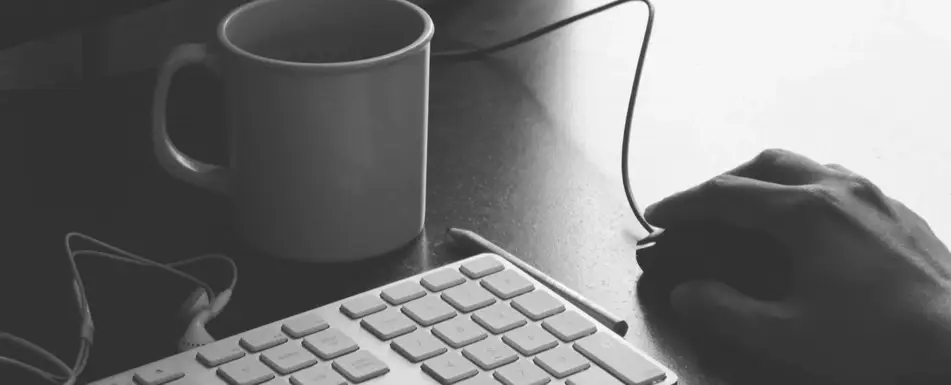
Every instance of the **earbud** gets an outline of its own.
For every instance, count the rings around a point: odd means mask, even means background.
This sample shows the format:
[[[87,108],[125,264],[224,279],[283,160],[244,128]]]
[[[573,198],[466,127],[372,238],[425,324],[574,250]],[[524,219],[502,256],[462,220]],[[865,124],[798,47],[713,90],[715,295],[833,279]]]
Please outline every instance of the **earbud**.
[[[200,312],[196,317],[191,320],[182,337],[179,339],[177,347],[180,352],[186,351],[215,342],[215,340],[206,329],[206,324],[213,318],[209,309]]]
[[[199,288],[191,294],[182,306],[179,313],[180,318],[187,321],[188,325],[185,332],[178,342],[178,350],[182,352],[196,348],[214,342],[215,340],[206,329],[206,325],[224,309],[230,299],[232,291],[230,289],[222,291],[211,304],[209,300],[209,295],[203,288]]]

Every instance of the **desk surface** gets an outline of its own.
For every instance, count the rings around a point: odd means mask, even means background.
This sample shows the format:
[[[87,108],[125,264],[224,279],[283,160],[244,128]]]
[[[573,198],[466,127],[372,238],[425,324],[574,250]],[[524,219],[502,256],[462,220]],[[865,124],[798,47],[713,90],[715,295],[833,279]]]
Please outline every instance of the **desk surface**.
[[[19,260],[37,262],[29,285],[48,284],[41,298],[68,304],[67,286],[51,278],[43,264],[58,264],[61,237],[69,230],[82,231],[157,259],[169,261],[216,250],[236,256],[243,274],[231,306],[214,324],[213,332],[225,336],[463,257],[445,244],[441,235],[448,225],[473,229],[631,322],[628,339],[680,372],[684,385],[777,383],[779,375],[764,369],[753,370],[748,358],[731,355],[706,356],[703,348],[691,345],[671,320],[642,310],[633,245],[642,233],[625,202],[620,183],[620,139],[627,94],[645,15],[641,4],[619,8],[483,62],[433,63],[432,75],[427,226],[420,241],[394,253],[353,266],[300,266],[257,257],[231,233],[226,203],[167,177],[151,160],[148,113],[154,72],[131,75],[90,90],[35,93],[4,99],[5,118],[22,127],[23,153],[12,152],[28,183],[9,184],[32,205],[11,204],[8,210],[22,231],[8,238],[28,252]],[[951,9],[947,2],[855,0],[793,2],[658,0],[654,38],[648,56],[634,127],[631,180],[642,207],[732,167],[768,147],[785,147],[824,162],[837,162],[866,175],[926,218],[939,236],[951,241],[951,114],[951,30],[943,18]],[[99,336],[89,371],[94,378],[167,355],[157,337],[129,339],[132,330],[164,330],[174,306],[190,289],[177,292],[134,274],[98,274],[91,285]],[[447,38],[481,44],[498,41],[606,1],[523,1],[491,0],[436,3],[437,42]],[[187,151],[212,162],[224,159],[219,85],[199,70],[183,72],[173,91],[170,121],[176,141]],[[46,312],[61,319],[60,331],[40,331],[27,325],[15,330],[71,360],[74,329],[65,307],[52,307]],[[135,306],[146,295],[156,305],[138,312],[117,308],[116,300]],[[338,277],[365,269],[364,279],[342,282]]]

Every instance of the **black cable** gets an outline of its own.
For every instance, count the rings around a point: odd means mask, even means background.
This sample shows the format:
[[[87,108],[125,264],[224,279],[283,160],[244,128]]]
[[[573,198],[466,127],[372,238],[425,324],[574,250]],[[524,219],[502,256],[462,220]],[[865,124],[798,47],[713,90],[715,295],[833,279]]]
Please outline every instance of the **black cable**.
[[[636,203],[630,184],[628,160],[629,156],[631,127],[633,119],[633,114],[645,58],[652,30],[654,15],[654,8],[649,0],[616,0],[609,3],[538,29],[522,36],[488,47],[472,50],[451,50],[432,53],[433,58],[463,60],[480,58],[530,41],[580,20],[628,2],[643,2],[648,8],[648,17],[632,84],[632,88],[625,119],[622,143],[622,163],[621,168],[623,187],[629,205],[639,223],[650,235],[656,231],[643,216]]]

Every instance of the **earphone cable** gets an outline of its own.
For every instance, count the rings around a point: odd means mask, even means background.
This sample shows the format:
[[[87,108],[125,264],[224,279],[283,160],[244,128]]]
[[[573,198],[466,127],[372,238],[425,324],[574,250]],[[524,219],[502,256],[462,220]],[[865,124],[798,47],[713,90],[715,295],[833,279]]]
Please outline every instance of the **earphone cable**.
[[[623,189],[629,206],[638,222],[650,235],[656,231],[648,222],[639,209],[633,194],[630,181],[629,159],[631,130],[635,105],[645,58],[653,26],[654,8],[649,0],[616,0],[609,3],[567,18],[535,30],[522,36],[487,47],[471,50],[454,50],[435,52],[431,55],[435,58],[465,60],[475,59],[513,47],[523,44],[580,20],[628,2],[641,2],[646,5],[648,13],[646,26],[637,62],[623,130],[622,139],[621,169]]]

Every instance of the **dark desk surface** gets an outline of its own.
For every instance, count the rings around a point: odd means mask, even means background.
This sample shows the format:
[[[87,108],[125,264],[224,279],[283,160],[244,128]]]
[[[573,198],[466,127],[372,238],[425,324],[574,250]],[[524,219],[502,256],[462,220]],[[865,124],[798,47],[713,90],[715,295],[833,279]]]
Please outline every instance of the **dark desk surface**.
[[[433,63],[432,75],[427,224],[423,238],[406,249],[356,265],[303,266],[262,258],[245,248],[230,230],[227,203],[167,177],[151,159],[148,115],[154,72],[124,76],[90,90],[21,93],[0,98],[0,125],[21,127],[13,136],[23,144],[4,153],[16,167],[4,189],[16,199],[4,199],[5,242],[14,245],[4,262],[18,264],[16,287],[32,293],[11,300],[14,326],[4,327],[71,360],[75,350],[75,326],[62,257],[61,238],[68,230],[81,231],[164,262],[208,252],[225,252],[236,258],[242,271],[238,288],[228,310],[213,323],[212,333],[224,337],[460,258],[467,254],[443,243],[442,233],[448,225],[473,229],[628,320],[633,325],[627,339],[677,370],[684,385],[777,383],[782,375],[755,366],[741,355],[703,353],[715,346],[691,344],[665,315],[642,310],[633,245],[642,234],[625,202],[619,178],[620,137],[626,100],[645,12],[638,4],[617,9],[481,63]],[[951,241],[951,148],[946,133],[951,124],[951,73],[951,32],[940,15],[944,2],[912,1],[893,6],[856,0],[823,3],[685,0],[656,2],[657,20],[635,123],[632,180],[642,206],[744,161],[766,147],[784,147],[864,173],[927,218],[939,235]],[[83,266],[97,323],[97,339],[88,373],[94,379],[171,354],[172,313],[191,288],[131,267],[88,261]],[[497,41],[604,1],[523,1],[491,0],[436,4],[437,42],[450,38],[481,44]],[[173,90],[170,120],[177,143],[200,159],[222,162],[224,148],[219,85],[199,70],[183,72]],[[339,279],[359,271],[361,279]],[[49,318],[42,328],[32,322]]]

